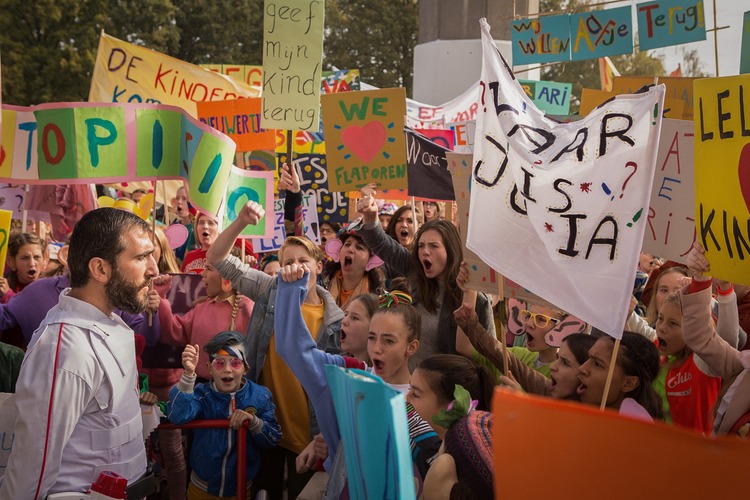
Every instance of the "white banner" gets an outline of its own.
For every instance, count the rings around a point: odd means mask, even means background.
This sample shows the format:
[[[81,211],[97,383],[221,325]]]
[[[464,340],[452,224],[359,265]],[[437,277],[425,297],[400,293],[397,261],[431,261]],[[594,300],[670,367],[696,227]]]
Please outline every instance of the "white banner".
[[[473,169],[471,205],[467,246],[495,270],[565,311],[616,337],[621,337],[626,317],[645,228],[660,131],[664,86],[660,85],[638,95],[620,95],[575,123],[561,123],[545,117],[526,95],[494,44],[486,21],[482,19],[483,63]]]

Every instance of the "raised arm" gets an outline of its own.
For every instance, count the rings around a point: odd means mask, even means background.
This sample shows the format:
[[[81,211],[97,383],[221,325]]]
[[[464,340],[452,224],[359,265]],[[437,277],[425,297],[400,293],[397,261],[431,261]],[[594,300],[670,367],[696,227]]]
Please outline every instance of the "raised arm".
[[[454,317],[459,328],[456,334],[456,350],[463,355],[473,359],[474,349],[481,356],[487,359],[500,373],[504,373],[504,362],[503,358],[505,346],[496,338],[488,333],[479,321],[475,311],[466,304],[462,304],[462,306],[454,312]],[[508,368],[525,392],[542,395],[549,395],[549,379],[516,358],[512,353],[508,352]]]
[[[261,205],[252,201],[248,201],[239,212],[236,219],[230,223],[228,227],[218,235],[216,240],[211,246],[207,252],[206,257],[207,261],[215,267],[229,255],[237,238],[247,225],[255,225],[264,217],[265,211]]]
[[[411,266],[410,261],[410,252],[383,231],[382,227],[378,220],[377,214],[378,210],[376,202],[372,195],[365,195],[357,202],[357,210],[363,214],[363,226],[357,233],[369,249],[386,263],[394,273],[404,276],[408,275]]]

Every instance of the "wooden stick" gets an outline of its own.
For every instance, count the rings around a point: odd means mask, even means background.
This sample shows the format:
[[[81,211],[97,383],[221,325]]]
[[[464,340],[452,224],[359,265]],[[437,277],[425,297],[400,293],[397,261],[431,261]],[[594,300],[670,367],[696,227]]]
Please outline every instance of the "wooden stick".
[[[718,30],[716,29],[713,33],[714,37],[715,59],[715,63],[716,77],[719,77],[719,58],[718,53],[719,55],[718,46]],[[718,27],[717,26],[717,13],[716,0],[713,0],[713,14],[714,28]]]
[[[287,141],[287,159],[286,163],[288,164],[290,168],[293,168],[292,160],[293,152],[293,148],[292,141],[293,139],[291,130],[288,130],[286,139]]]
[[[152,245],[157,245],[155,233],[156,229],[156,201],[157,181],[156,178],[153,182],[153,192],[154,192],[152,208]],[[148,313],[148,325],[149,327],[153,326],[153,314],[150,310]],[[153,280],[150,281],[149,288],[149,293],[153,288]]]
[[[27,205],[28,204],[27,200],[29,193],[29,184],[25,185],[23,200],[22,219],[21,233],[25,233],[28,232],[26,227],[28,218],[28,214]]]
[[[619,337],[615,341],[611,360],[605,385],[604,392],[600,406],[600,411],[605,409],[611,383],[616,362],[621,340]]]
[[[414,231],[415,235],[419,228],[419,223],[417,215],[417,210],[415,198],[413,195],[411,198],[411,203],[413,215],[414,227]]]

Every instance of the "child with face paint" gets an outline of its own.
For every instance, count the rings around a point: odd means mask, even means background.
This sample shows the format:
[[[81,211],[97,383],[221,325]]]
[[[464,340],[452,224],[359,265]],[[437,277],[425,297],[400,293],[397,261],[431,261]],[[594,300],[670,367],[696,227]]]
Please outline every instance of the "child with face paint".
[[[46,242],[37,236],[27,233],[17,233],[9,238],[7,259],[10,273],[7,279],[0,276],[0,303],[5,304],[17,293],[23,290],[26,286],[35,281],[40,277],[46,268],[48,257]]]
[[[244,487],[249,495],[252,480],[260,468],[260,449],[267,449],[276,445],[281,438],[281,430],[276,420],[271,393],[268,389],[245,378],[248,366],[242,344],[243,338],[238,332],[226,331],[218,334],[203,347],[208,357],[207,368],[210,373],[210,382],[196,385],[196,368],[200,363],[198,345],[187,345],[182,356],[184,371],[180,382],[171,390],[167,410],[169,420],[176,424],[182,424],[198,419],[228,419],[231,429],[197,429],[193,431],[193,442],[190,460],[192,471],[187,498],[220,498],[236,496],[238,489]],[[248,485],[236,485],[237,452],[236,434],[232,429],[238,429],[248,421],[246,475]]]
[[[332,258],[323,271],[322,276],[327,289],[335,299],[338,306],[345,309],[352,297],[365,293],[380,293],[383,289],[385,278],[381,268],[383,261],[371,252],[361,239],[352,232],[347,230],[342,230],[335,239],[329,240],[326,246],[326,254]]]
[[[335,457],[339,449],[340,434],[333,406],[333,401],[324,370],[326,364],[364,369],[376,374],[395,389],[405,393],[409,390],[409,359],[419,348],[420,317],[411,303],[411,297],[401,292],[389,292],[381,296],[379,307],[370,321],[367,348],[372,367],[368,368],[362,361],[326,353],[317,349],[305,325],[299,309],[302,303],[308,270],[306,265],[290,264],[281,269],[275,309],[289,311],[288,315],[275,315],[276,347],[278,352],[304,387],[315,410],[322,433],[330,452],[330,457]],[[437,437],[421,419],[407,408],[414,463],[423,478],[429,465],[429,460],[437,451],[439,444]],[[333,480],[339,476],[331,472],[333,464],[327,460],[326,467]],[[343,488],[343,484],[337,484],[335,488]]]

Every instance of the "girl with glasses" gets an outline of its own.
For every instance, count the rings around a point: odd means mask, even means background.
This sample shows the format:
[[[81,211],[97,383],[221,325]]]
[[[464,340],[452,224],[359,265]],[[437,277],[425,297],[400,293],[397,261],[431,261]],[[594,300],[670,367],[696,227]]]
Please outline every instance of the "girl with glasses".
[[[276,446],[281,436],[281,430],[274,414],[275,408],[270,391],[265,387],[254,383],[245,378],[248,368],[243,347],[243,337],[236,332],[226,331],[218,334],[205,344],[204,350],[210,360],[204,364],[208,367],[210,382],[196,385],[196,368],[201,365],[198,345],[187,345],[182,355],[183,373],[179,383],[171,390],[167,410],[169,421],[179,425],[198,419],[228,419],[231,429],[194,429],[190,462],[192,469],[187,498],[223,498],[236,496],[238,489],[244,487],[249,495],[252,481],[260,469],[260,449]],[[249,482],[245,485],[237,485],[237,434],[233,431],[238,429],[247,422],[246,477]]]

